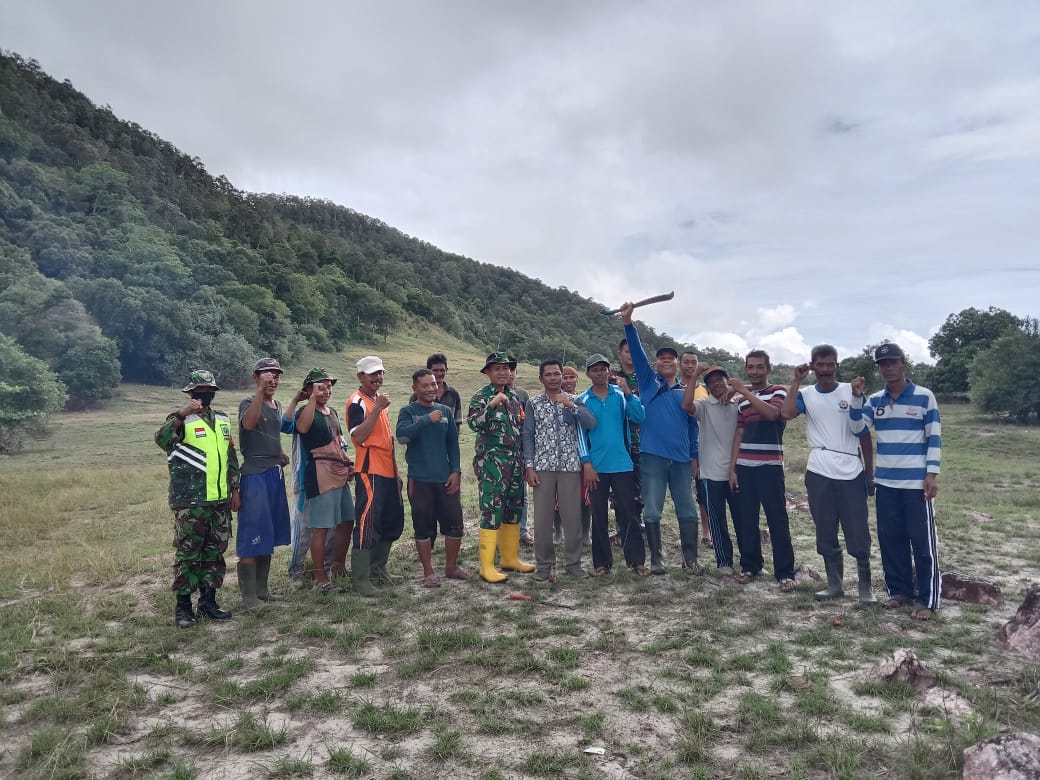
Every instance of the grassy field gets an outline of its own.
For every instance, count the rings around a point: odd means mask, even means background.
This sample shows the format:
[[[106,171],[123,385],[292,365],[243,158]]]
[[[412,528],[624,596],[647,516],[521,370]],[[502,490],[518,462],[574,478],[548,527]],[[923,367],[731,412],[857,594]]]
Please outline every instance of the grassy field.
[[[963,406],[944,408],[944,451],[938,510],[942,568],[994,580],[1008,597],[1001,609],[946,603],[935,621],[924,624],[847,599],[824,605],[813,602],[814,582],[782,596],[768,577],[742,589],[726,579],[681,572],[673,515],[665,517],[669,577],[637,578],[618,566],[609,578],[566,582],[557,597],[522,574],[497,587],[474,579],[423,590],[409,531],[394,551],[390,568],[404,580],[372,602],[344,593],[323,596],[289,587],[284,548],[276,556],[278,606],[182,632],[172,625],[171,532],[164,459],[151,436],[182,396],[176,390],[127,385],[104,411],[61,415],[55,436],[0,464],[0,729],[0,777],[188,777],[573,778],[955,777],[965,745],[1010,727],[1040,732],[1040,668],[1001,654],[993,634],[1017,608],[1021,586],[1040,579],[1040,429],[1001,426]],[[371,351],[385,358],[392,414],[407,399],[411,371],[425,363],[430,335],[417,332],[313,359],[342,378],[332,399],[340,410],[353,386],[353,360]],[[927,702],[908,685],[874,682],[863,673],[895,649],[911,648],[970,712]],[[805,460],[804,427],[797,420],[786,434],[792,529],[798,562],[821,570],[809,517],[798,508]],[[481,384],[482,357],[458,342],[439,340],[451,359],[450,380],[465,396]],[[474,479],[466,467],[463,486],[467,523],[463,563],[476,570]],[[288,400],[309,364],[291,369],[279,395]],[[220,595],[223,606],[236,609],[239,595],[232,575]],[[228,391],[214,404],[233,411],[244,392]],[[524,366],[518,384],[537,389],[536,369]],[[472,450],[472,435],[463,429],[464,466]],[[531,594],[533,602],[507,601],[512,591]],[[875,549],[876,592],[881,593],[880,562]],[[992,515],[992,522],[977,522],[971,511]]]

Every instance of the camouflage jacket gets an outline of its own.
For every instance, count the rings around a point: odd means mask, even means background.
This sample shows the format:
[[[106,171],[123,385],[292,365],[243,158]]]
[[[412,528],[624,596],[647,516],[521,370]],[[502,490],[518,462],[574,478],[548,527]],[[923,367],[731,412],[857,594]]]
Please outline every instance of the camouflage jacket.
[[[489,405],[498,392],[493,384],[489,384],[476,392],[470,402],[467,418],[468,425],[477,435],[475,446],[475,461],[489,454],[501,456],[506,455],[518,457],[521,451],[521,433],[523,422],[523,408],[514,390],[508,387],[504,390],[509,402],[492,409]]]
[[[223,412],[206,409],[201,414],[189,416],[183,425],[175,427],[175,412],[168,415],[164,424],[155,434],[156,444],[166,452],[170,476],[169,495],[169,505],[174,509],[198,506],[216,506],[230,503],[230,489],[238,490],[240,483],[240,465],[231,433],[229,418]],[[222,437],[226,445],[226,459],[219,459],[215,462],[206,462],[203,453],[184,444],[186,425],[204,426],[199,431],[214,436],[219,445]],[[214,500],[211,496],[215,483],[225,496]]]

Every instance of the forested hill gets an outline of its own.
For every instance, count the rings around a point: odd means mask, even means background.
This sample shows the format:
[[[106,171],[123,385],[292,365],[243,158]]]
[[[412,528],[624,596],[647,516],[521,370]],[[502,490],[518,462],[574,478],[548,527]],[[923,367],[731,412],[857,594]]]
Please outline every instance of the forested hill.
[[[290,361],[308,347],[329,350],[357,337],[389,332],[409,317],[422,318],[482,348],[500,347],[528,359],[603,351],[610,355],[619,335],[617,323],[598,314],[601,305],[565,289],[554,289],[516,272],[441,251],[369,217],[327,201],[243,192],[153,133],[96,105],[67,82],[54,81],[33,61],[2,52],[0,62],[0,330],[0,348],[21,350],[46,362],[83,401],[106,398],[120,379],[151,383],[178,383],[192,366],[208,365],[227,381],[239,376],[254,356],[264,354]],[[643,331],[654,345],[674,340]],[[709,351],[715,359],[733,357]]]

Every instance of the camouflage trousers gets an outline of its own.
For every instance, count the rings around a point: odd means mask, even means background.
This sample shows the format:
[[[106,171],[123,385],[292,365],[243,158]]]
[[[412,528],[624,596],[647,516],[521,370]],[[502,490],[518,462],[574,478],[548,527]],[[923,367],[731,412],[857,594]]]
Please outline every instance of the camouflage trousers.
[[[526,501],[525,472],[522,456],[511,453],[506,454],[488,453],[474,460],[474,471],[478,484],[478,489],[480,516],[480,528],[497,530],[502,523],[511,524],[518,523]]]
[[[231,533],[231,513],[229,504],[219,507],[195,507],[175,509],[175,532],[173,544],[175,551],[174,578],[172,590],[179,595],[186,595],[203,587],[221,588],[226,570],[224,555]]]

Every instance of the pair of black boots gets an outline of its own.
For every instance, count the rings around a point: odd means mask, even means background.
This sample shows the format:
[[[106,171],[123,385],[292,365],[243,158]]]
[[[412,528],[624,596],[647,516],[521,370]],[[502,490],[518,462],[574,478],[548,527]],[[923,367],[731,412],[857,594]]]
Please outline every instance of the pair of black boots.
[[[197,615],[193,609],[191,594],[178,594],[175,611],[175,623],[178,628],[186,629],[194,626],[198,618],[207,617],[212,620],[226,620],[232,617],[232,612],[220,609],[216,602],[216,589],[209,587],[202,587],[200,591]]]
[[[679,524],[680,540],[683,562],[683,568],[698,572],[702,569],[697,562],[697,526],[693,524]],[[660,523],[645,523],[645,534],[651,561],[650,572],[654,575],[663,575],[668,573],[663,564],[662,545]]]

